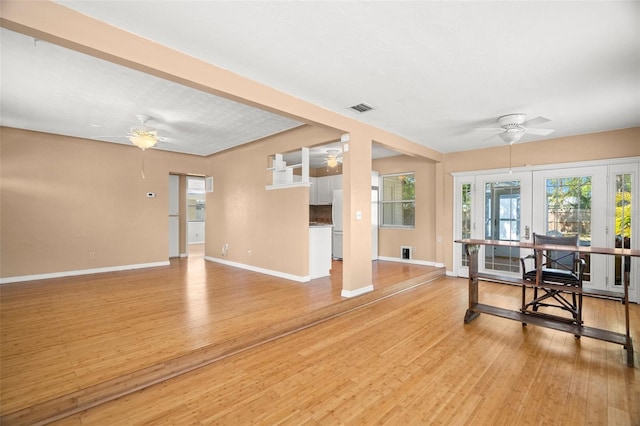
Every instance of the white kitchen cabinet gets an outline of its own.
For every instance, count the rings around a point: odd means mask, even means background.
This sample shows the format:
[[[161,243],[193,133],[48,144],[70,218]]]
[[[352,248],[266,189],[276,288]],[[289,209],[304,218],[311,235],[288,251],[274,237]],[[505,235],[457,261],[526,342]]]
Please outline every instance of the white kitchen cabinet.
[[[332,176],[317,177],[317,205],[328,205],[332,203],[333,192],[332,181]]]
[[[322,226],[313,226],[309,227],[309,275],[310,279],[314,279],[331,275],[330,274],[332,263],[332,229],[331,225],[326,225]]]
[[[309,193],[309,204],[312,205],[316,205],[317,203],[317,178],[313,177],[308,178],[310,182]]]
[[[333,192],[333,190],[343,189],[343,178],[342,174],[338,174],[340,175],[332,175],[331,178],[332,191],[330,192]]]
[[[342,175],[333,175],[329,176],[325,176],[314,178],[310,178],[311,183],[310,196],[310,205],[328,205],[332,204],[333,198],[333,191],[337,189],[342,189],[342,181],[343,183]]]

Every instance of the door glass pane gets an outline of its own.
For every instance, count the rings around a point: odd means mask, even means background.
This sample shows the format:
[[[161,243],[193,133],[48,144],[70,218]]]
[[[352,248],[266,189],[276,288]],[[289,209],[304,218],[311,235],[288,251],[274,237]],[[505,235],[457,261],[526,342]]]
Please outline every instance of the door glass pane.
[[[578,235],[580,246],[591,246],[591,215],[592,181],[591,176],[581,177],[556,178],[546,179],[546,190],[547,222],[546,227],[547,235],[566,236]],[[590,281],[590,272],[591,262],[590,255],[586,254],[582,256],[586,263],[584,274],[584,281]]]
[[[461,208],[462,212],[461,217],[461,239],[467,239],[471,238],[471,189],[472,187],[470,183],[466,183],[461,186]],[[468,266],[468,257],[463,249],[462,258],[462,266]]]
[[[615,200],[615,247],[620,248],[630,248],[631,240],[631,219],[632,189],[631,174],[617,174],[615,182],[616,187]],[[630,269],[630,257],[616,256],[615,263],[615,279],[614,284],[617,286],[622,286],[623,278],[629,275]],[[623,270],[625,275],[623,277]]]
[[[509,241],[520,241],[520,216],[521,205],[519,181],[504,181],[502,182],[486,182],[485,187],[485,239]],[[518,272],[520,268],[520,248],[494,246],[485,246],[485,269],[490,270]]]

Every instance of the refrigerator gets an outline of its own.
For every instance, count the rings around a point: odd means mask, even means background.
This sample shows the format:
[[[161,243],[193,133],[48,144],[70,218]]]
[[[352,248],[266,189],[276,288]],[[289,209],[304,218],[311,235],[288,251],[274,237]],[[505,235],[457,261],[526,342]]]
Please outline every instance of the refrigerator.
[[[334,190],[332,202],[332,221],[333,225],[332,246],[332,257],[335,259],[343,259],[343,219],[342,215],[343,207],[343,190]],[[378,197],[377,174],[376,175],[376,185],[372,186],[371,193],[371,215],[372,221],[371,225],[372,247],[371,257],[373,261],[378,259],[378,218],[379,212]]]

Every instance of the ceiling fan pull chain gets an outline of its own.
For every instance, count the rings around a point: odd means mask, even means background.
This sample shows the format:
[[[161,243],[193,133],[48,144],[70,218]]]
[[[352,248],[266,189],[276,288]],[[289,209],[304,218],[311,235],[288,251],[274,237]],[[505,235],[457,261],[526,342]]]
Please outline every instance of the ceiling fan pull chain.
[[[141,171],[141,175],[142,179],[146,179],[145,173],[144,171],[145,167],[144,158],[144,151],[142,151],[142,158]]]

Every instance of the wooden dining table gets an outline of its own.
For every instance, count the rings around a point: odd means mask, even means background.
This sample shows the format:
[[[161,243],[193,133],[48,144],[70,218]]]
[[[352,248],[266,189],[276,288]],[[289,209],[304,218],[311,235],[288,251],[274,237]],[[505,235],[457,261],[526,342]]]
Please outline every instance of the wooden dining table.
[[[616,297],[624,304],[626,334],[620,333],[608,330],[596,328],[573,322],[567,322],[565,318],[551,315],[537,316],[524,309],[524,299],[523,306],[520,310],[512,310],[480,303],[478,297],[478,280],[532,287],[547,288],[554,285],[541,281],[542,256],[545,250],[578,252],[582,255],[604,255],[621,256],[624,271],[624,262],[629,262],[631,257],[640,257],[640,250],[624,248],[614,248],[587,246],[576,246],[545,244],[536,245],[529,242],[473,239],[459,239],[454,242],[464,244],[464,249],[468,257],[469,275],[468,283],[469,289],[469,306],[465,314],[464,322],[469,323],[474,320],[482,313],[488,314],[517,321],[524,325],[531,324],[574,334],[576,337],[583,336],[622,345],[626,349],[627,365],[632,368],[634,364],[633,343],[630,335],[629,314],[629,274],[623,273],[623,294]],[[478,254],[481,246],[491,246],[508,247],[533,250],[536,260],[537,269],[535,282],[509,276],[503,276],[480,273],[478,269]],[[598,291],[592,291],[578,287],[563,286],[562,291],[614,298],[617,293]]]

